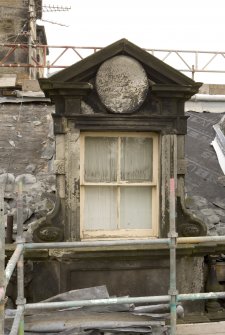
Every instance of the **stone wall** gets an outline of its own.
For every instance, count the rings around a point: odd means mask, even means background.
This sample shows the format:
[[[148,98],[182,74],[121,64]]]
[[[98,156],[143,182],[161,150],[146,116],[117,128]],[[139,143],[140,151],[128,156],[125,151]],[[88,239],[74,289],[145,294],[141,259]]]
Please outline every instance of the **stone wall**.
[[[24,206],[24,216],[23,214],[24,229],[27,230],[30,224],[33,224],[45,217],[47,213],[53,209],[55,201],[55,176],[53,172],[53,158],[55,151],[55,143],[53,135],[51,114],[54,110],[54,106],[48,105],[42,103],[20,104],[0,104],[0,182],[4,186],[5,209],[5,218],[9,214],[14,216],[14,233],[16,230],[16,211],[17,185],[20,180],[23,184]],[[27,240],[31,240],[31,236],[27,234]]]

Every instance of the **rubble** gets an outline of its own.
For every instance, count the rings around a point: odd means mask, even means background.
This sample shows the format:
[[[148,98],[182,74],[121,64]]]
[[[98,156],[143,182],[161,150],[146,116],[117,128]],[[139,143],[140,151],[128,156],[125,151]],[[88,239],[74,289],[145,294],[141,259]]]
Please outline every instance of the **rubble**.
[[[51,311],[43,309],[38,311],[33,309],[32,313],[28,311],[25,312],[25,335],[57,335],[98,335],[121,334],[142,334],[167,335],[169,327],[165,325],[168,317],[169,305],[149,305],[136,307],[132,304],[120,304],[118,305],[81,307],[69,309]],[[63,293],[45,300],[45,302],[54,302],[58,301],[106,299],[110,297],[105,285],[100,286],[75,290]],[[6,322],[5,324],[6,330],[5,334],[8,335],[13,318],[15,314],[15,310],[6,310]],[[179,306],[180,310],[177,315],[180,316],[183,312],[182,306]],[[182,313],[180,314],[181,309]]]
[[[14,228],[13,230],[16,234],[17,220],[17,207],[16,203],[17,195],[17,187],[19,182],[22,182],[23,194],[23,221],[25,233],[25,237],[27,241],[32,241],[32,230],[30,226],[38,223],[41,217],[43,220],[47,214],[54,208],[55,202],[55,175],[47,173],[40,173],[35,176],[31,173],[27,173],[16,176],[16,177],[12,174],[2,173],[0,176],[0,183],[4,185],[4,209],[5,225],[6,227],[7,215],[13,215]],[[31,166],[30,168],[35,169]]]

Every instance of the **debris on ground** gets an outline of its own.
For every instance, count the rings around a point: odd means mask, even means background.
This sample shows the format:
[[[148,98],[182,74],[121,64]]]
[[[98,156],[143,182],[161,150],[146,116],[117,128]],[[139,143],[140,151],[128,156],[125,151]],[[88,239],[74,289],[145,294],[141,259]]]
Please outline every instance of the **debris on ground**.
[[[56,310],[53,311],[48,309],[26,311],[24,316],[25,326],[25,335],[111,335],[115,334],[120,335],[125,334],[134,335],[141,334],[168,335],[168,331],[169,327],[166,325],[166,321],[169,317],[169,305],[165,304],[138,306],[131,304],[118,304],[118,305],[79,307]],[[47,299],[43,302],[57,302],[78,300],[103,299],[111,298],[105,285],[100,286],[75,290],[69,291]],[[14,316],[16,311],[12,310],[6,309],[5,334],[8,335],[11,328]],[[178,317],[182,317],[183,311],[182,306],[178,306],[177,312]]]

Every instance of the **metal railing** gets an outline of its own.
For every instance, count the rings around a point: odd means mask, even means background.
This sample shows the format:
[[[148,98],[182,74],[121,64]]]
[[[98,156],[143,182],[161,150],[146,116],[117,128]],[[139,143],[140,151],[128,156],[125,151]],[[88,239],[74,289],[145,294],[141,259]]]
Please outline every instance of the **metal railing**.
[[[186,294],[178,294],[176,287],[176,250],[177,244],[184,247],[190,243],[195,243],[199,244],[207,242],[212,242],[225,243],[225,236],[184,237],[178,238],[175,228],[175,206],[174,179],[171,177],[170,192],[170,232],[168,238],[164,238],[143,240],[133,240],[78,242],[63,242],[41,243],[25,243],[23,236],[22,207],[22,193],[20,188],[18,193],[17,210],[18,219],[17,238],[16,240],[17,246],[4,271],[0,268],[0,278],[4,276],[4,281],[0,281],[1,286],[0,289],[1,317],[4,318],[4,308],[6,287],[17,264],[17,285],[18,289],[16,302],[17,306],[16,313],[11,330],[10,335],[24,335],[24,311],[43,309],[52,309],[87,306],[101,306],[114,305],[124,303],[149,303],[170,302],[170,335],[176,335],[176,328],[177,316],[176,307],[178,302],[214,299],[225,299],[225,292],[194,293]],[[73,248],[74,250],[87,247],[127,246],[128,245],[154,245],[159,244],[165,246],[170,249],[170,285],[168,295],[156,296],[132,297],[126,297],[102,299],[95,299],[74,301],[52,302],[26,303],[24,296],[24,269],[23,254],[25,250],[36,249],[54,249]],[[3,220],[0,221],[0,244],[3,248],[5,236],[4,231]],[[0,210],[2,211],[3,206],[2,201]]]
[[[84,58],[102,49],[102,47],[92,46],[64,46],[52,45],[4,43],[0,43],[0,49],[1,53],[0,60],[0,67],[11,67],[16,68],[20,67],[29,68],[63,69]],[[225,51],[180,50],[160,49],[142,48],[156,57],[174,67],[178,70],[190,74],[194,80],[196,73],[219,74],[225,74]],[[32,54],[30,58],[31,63],[15,63],[11,61],[12,57],[18,50],[27,54],[30,53]],[[51,52],[51,60],[48,59],[48,53]]]

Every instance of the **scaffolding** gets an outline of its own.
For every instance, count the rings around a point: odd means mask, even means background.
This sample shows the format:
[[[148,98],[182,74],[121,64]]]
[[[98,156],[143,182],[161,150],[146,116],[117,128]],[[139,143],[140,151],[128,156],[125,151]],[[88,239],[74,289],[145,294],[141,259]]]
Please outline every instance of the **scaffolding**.
[[[16,244],[16,248],[5,269],[3,265],[5,241],[5,231],[2,214],[4,209],[3,192],[1,192],[0,209],[0,245],[3,251],[0,255],[3,255],[0,261],[0,317],[2,334],[4,334],[4,309],[6,289],[15,267],[17,266],[17,298],[16,302],[17,306],[16,314],[11,329],[10,335],[24,335],[24,312],[27,311],[42,309],[52,309],[89,306],[100,306],[114,305],[124,303],[159,303],[166,302],[170,304],[170,335],[176,335],[177,314],[176,309],[177,303],[184,301],[190,301],[214,299],[225,299],[225,292],[194,293],[186,294],[179,294],[176,287],[176,252],[177,244],[184,247],[190,243],[195,243],[199,244],[207,242],[225,243],[225,236],[179,237],[177,235],[175,225],[175,187],[174,179],[170,178],[170,231],[167,238],[140,240],[124,240],[81,242],[63,242],[41,243],[25,243],[23,236],[23,228],[22,215],[23,211],[22,202],[22,187],[20,186],[18,191],[17,208],[18,222]],[[160,244],[170,249],[170,282],[168,295],[157,296],[125,297],[102,299],[81,300],[77,301],[51,302],[27,303],[24,296],[24,251],[31,249],[56,249],[73,248],[74,250],[87,247],[125,246],[129,244],[137,245],[155,245]]]
[[[89,55],[95,53],[103,48],[98,46],[79,46],[57,45],[46,45],[31,43],[0,43],[0,50],[4,50],[3,55],[0,55],[0,67],[46,69],[48,70],[53,69],[61,69],[66,68],[76,62],[83,59]],[[211,51],[197,50],[159,49],[143,48],[144,50],[177,69],[182,72],[190,74],[194,80],[196,74],[200,73],[215,74],[225,74],[225,51]],[[30,57],[28,63],[11,62],[12,56],[18,51],[31,54],[31,51],[35,51]],[[47,58],[50,51],[53,55],[50,62]]]

